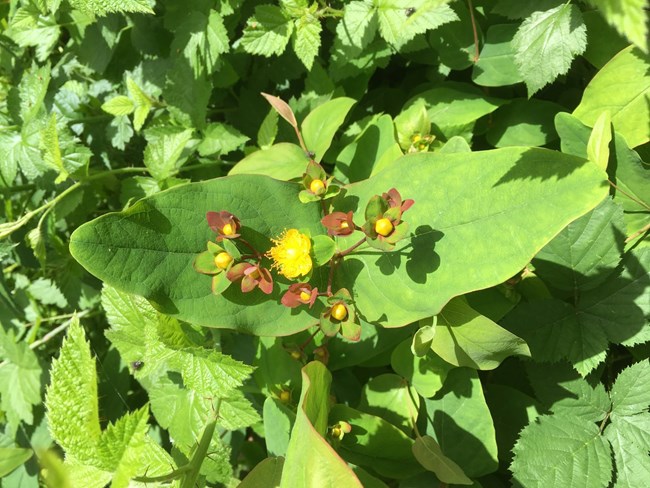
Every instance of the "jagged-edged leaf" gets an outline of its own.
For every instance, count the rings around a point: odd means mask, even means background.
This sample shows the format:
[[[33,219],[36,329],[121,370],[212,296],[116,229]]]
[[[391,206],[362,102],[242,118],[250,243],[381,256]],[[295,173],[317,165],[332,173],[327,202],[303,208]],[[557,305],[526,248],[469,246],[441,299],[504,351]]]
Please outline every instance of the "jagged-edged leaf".
[[[117,488],[129,486],[130,480],[137,474],[141,467],[141,459],[143,452],[147,447],[145,440],[148,429],[148,420],[149,410],[146,406],[136,411],[128,413],[122,417],[114,424],[109,424],[102,433],[98,445],[98,452],[100,459],[100,464],[104,469],[113,473],[111,486]]]
[[[650,365],[647,360],[632,365],[625,369],[618,375],[614,384],[611,389],[610,394],[613,406],[613,413],[620,416],[627,415],[632,415],[646,411],[650,405],[650,392],[647,386],[650,379]]]
[[[203,138],[201,142],[196,148],[201,156],[207,156],[215,154],[221,155],[225,155],[237,149],[250,139],[241,133],[235,128],[229,125],[221,123],[211,123],[205,129]]]
[[[291,19],[285,15],[282,9],[274,5],[260,5],[255,8],[255,15],[248,20],[241,39],[241,43],[247,53],[262,55],[268,57],[281,54],[285,49],[288,42],[293,31],[293,23]]]
[[[25,341],[16,341],[13,332],[6,332],[0,326],[0,357],[7,363],[0,365],[0,408],[6,415],[9,424],[16,429],[21,421],[31,425],[34,420],[33,407],[41,403],[41,384],[42,368],[36,355]]]
[[[588,2],[598,8],[600,12],[610,25],[614,26],[621,35],[625,36],[634,44],[646,52],[648,51],[648,32],[647,23],[648,19],[647,8],[647,2],[644,0],[588,0]]]
[[[149,170],[150,174],[158,180],[162,180],[168,177],[180,166],[179,162],[184,162],[181,158],[182,153],[192,136],[193,129],[182,129],[168,126],[166,127],[157,127],[146,131],[146,136],[148,143],[144,155],[144,164]]]
[[[527,86],[529,97],[559,76],[568,72],[574,57],[583,53],[587,45],[586,28],[583,22],[581,12],[576,5],[567,3],[546,11],[538,11],[533,13],[522,23],[512,41],[514,47],[516,51],[515,58],[519,71]]]
[[[20,102],[20,116],[25,126],[31,122],[43,109],[43,103],[49,84],[51,77],[51,72],[49,64],[39,67],[35,64],[24,72],[18,87]]]
[[[623,217],[623,209],[609,198],[607,198],[594,209],[568,225],[549,243],[538,253],[533,261],[536,274],[548,284],[561,290],[574,291],[592,289],[604,281],[614,270],[620,261],[625,239],[625,223]]]
[[[330,486],[363,487],[350,468],[337,454],[323,437],[326,433],[328,422],[328,410],[329,390],[332,379],[331,374],[322,363],[315,361],[306,365],[302,370],[303,381],[301,395],[283,469],[280,486],[288,488],[308,488],[316,486]]]
[[[128,97],[121,95],[112,98],[106,101],[101,107],[104,111],[110,114],[115,116],[128,115],[134,111],[135,107],[134,102]]]
[[[202,348],[192,348],[179,351],[176,360],[182,364],[182,374],[184,383],[187,387],[195,390],[200,393],[217,395],[221,392],[240,387],[245,379],[252,373],[253,368],[217,351],[212,351]]]
[[[472,309],[463,297],[452,299],[443,309],[438,316],[438,324],[430,348],[439,356],[450,364],[484,370],[494,369],[507,357],[511,355],[520,355],[529,356],[530,352],[524,340],[504,329],[491,320]]]
[[[101,15],[105,15],[111,12],[136,12],[153,14],[151,3],[147,0],[70,0],[70,4],[75,8],[92,14]]]
[[[449,372],[443,387],[434,397],[424,400],[426,408],[426,433],[435,439],[445,455],[456,463],[468,477],[476,477],[493,472],[498,467],[496,436],[492,418],[484,397],[482,386],[476,371],[468,368],[455,368]]]
[[[207,14],[197,10],[190,10],[183,18],[175,33],[175,38],[170,48],[174,52],[181,52],[196,74],[204,72],[210,74],[215,70],[220,55],[228,51],[229,47],[228,35],[221,16],[217,11],[212,10]]]
[[[609,110],[614,130],[622,135],[630,147],[634,148],[650,140],[650,110],[648,102],[650,98],[650,58],[638,49],[630,46],[619,53],[604,66],[593,78],[585,90],[581,101],[573,114],[591,128],[604,110]]]
[[[526,366],[527,375],[536,397],[547,409],[556,414],[568,415],[594,422],[598,422],[604,419],[611,410],[611,402],[604,387],[601,383],[593,385],[579,375],[569,364],[564,362],[555,364],[528,362]]]
[[[65,451],[68,457],[82,463],[94,464],[98,457],[98,445],[101,435],[98,410],[97,381],[95,362],[91,355],[90,348],[78,318],[74,317],[62,345],[59,357],[52,362],[51,381],[47,391],[45,403],[49,427],[53,438]]]
[[[644,486],[650,478],[650,458],[648,455],[647,445],[640,445],[636,442],[626,437],[618,430],[614,424],[610,424],[605,430],[604,435],[610,443],[613,451],[616,471],[616,481],[613,486],[615,488],[632,488]]]
[[[308,70],[311,70],[314,60],[318,53],[321,43],[321,39],[320,35],[322,30],[321,20],[309,13],[296,20],[296,28],[293,46],[297,56],[303,63]]]
[[[595,488],[608,486],[612,476],[612,462],[610,448],[607,442],[600,433],[597,425],[588,421],[571,417],[555,416],[543,416],[527,426],[521,433],[514,450],[514,459],[510,467],[515,481],[527,488],[532,487],[557,488],[570,486],[574,487]]]
[[[518,305],[504,320],[504,325],[514,333],[522,337],[528,343],[534,360],[552,362],[565,358],[569,360],[583,377],[605,359],[609,342],[633,345],[650,340],[650,331],[647,326],[647,318],[650,308],[648,271],[650,256],[650,249],[627,253],[613,277],[597,287],[582,293],[576,306],[557,300],[544,300]]]
[[[338,39],[345,45],[352,46],[362,49],[366,47],[375,36],[378,27],[378,23],[375,10],[370,2],[366,1],[352,1],[345,4],[343,19],[337,25],[336,31]]]
[[[438,27],[444,24],[459,19],[454,11],[448,6],[446,1],[434,0],[411,0],[407,5],[397,0],[376,0],[374,4],[377,14],[380,34],[389,44],[393,44],[398,48],[417,35]]]

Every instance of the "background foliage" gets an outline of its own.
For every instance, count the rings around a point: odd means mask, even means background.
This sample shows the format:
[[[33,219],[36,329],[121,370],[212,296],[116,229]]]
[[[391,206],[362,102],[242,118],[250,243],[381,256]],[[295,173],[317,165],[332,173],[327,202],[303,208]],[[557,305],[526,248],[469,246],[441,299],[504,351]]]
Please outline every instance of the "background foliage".
[[[650,484],[649,344],[650,70],[647,1],[391,0],[320,1],[294,0],[11,0],[0,5],[0,263],[0,486],[287,486],[470,486],[644,487]],[[361,323],[360,341],[311,335],[314,317],[277,304],[288,283],[281,281],[270,299],[212,296],[208,278],[191,270],[192,259],[212,236],[204,212],[229,207],[256,233],[248,236],[263,248],[286,227],[308,228],[313,236],[324,235],[319,204],[302,204],[297,197],[308,159],[293,130],[260,94],[264,91],[290,103],[308,151],[347,189],[331,202],[337,210],[362,212],[368,198],[394,187],[417,203],[405,216],[413,232],[403,247],[386,254],[362,249],[345,260],[335,279],[352,292]],[[356,239],[339,238],[336,249],[348,248]]]

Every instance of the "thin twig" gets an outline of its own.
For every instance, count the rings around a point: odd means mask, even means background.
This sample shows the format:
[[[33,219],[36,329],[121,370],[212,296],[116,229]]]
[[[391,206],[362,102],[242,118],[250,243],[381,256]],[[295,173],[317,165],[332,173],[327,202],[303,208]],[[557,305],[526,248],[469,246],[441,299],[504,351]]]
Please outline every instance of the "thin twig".
[[[473,63],[476,64],[479,59],[479,46],[477,30],[476,23],[474,15],[474,9],[472,4],[472,0],[468,0],[468,7],[471,19],[472,27],[473,31],[475,51],[473,59]]]
[[[626,244],[634,239],[640,235],[650,230],[650,223],[649,223],[644,226],[644,227],[627,238],[624,241]]]
[[[645,203],[637,199],[626,192],[619,187],[610,180],[607,180],[610,185],[618,191],[632,200],[647,209],[650,210],[650,206],[649,206]]]

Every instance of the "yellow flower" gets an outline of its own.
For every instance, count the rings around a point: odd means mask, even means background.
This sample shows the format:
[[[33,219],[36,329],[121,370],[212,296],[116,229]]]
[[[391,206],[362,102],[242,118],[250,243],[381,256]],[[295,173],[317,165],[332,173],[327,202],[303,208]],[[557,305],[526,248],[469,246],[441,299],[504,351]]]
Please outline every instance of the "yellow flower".
[[[289,229],[282,234],[278,239],[272,239],[275,246],[271,248],[267,255],[271,257],[274,262],[272,268],[278,268],[280,273],[286,277],[291,279],[308,274],[312,268],[312,261],[310,256],[311,246],[310,238],[295,229]]]

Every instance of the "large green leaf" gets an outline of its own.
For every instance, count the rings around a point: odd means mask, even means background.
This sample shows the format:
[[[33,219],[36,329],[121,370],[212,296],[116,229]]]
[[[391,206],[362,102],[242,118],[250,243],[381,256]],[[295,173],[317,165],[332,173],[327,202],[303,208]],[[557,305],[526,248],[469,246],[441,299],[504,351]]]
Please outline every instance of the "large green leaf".
[[[515,52],[512,46],[512,40],[517,30],[517,26],[512,24],[498,24],[490,26],[487,31],[485,42],[481,51],[479,60],[474,66],[472,72],[472,78],[475,83],[481,86],[502,86],[515,84],[523,81],[515,63]]]
[[[348,192],[335,203],[342,210],[361,211],[371,196],[396,186],[404,198],[413,198],[416,204],[403,215],[415,236],[392,252],[382,253],[364,248],[347,258],[341,266],[342,283],[353,292],[359,312],[365,320],[390,327],[401,326],[437,313],[454,296],[502,283],[525,267],[532,257],[566,225],[598,204],[607,193],[603,173],[593,164],[559,153],[541,149],[507,148],[493,151],[452,154],[417,154],[404,156],[389,168],[365,181],[350,186]],[[354,235],[344,240],[351,245],[359,238]]]
[[[470,477],[476,477],[495,471],[497,467],[497,447],[493,422],[483,394],[483,390],[477,372],[468,368],[457,368],[449,372],[443,388],[432,399],[425,399],[427,421],[426,433],[437,441],[445,455],[452,460]]]
[[[269,176],[279,180],[288,180],[302,176],[306,169],[309,160],[306,154],[299,146],[289,143],[279,143],[268,148],[253,153],[246,157],[233,167],[229,173],[230,175],[241,174],[256,174]]]
[[[303,387],[294,425],[288,447],[282,475],[281,488],[310,488],[316,486],[330,486],[363,487],[350,468],[336,453],[323,437],[326,433],[328,422],[328,412],[329,392],[332,376],[322,363],[314,361],[303,367]]]
[[[311,112],[310,112],[301,125],[303,138],[307,149],[314,153],[314,159],[318,162],[320,162],[331,143],[336,132],[342,124],[350,110],[356,101],[350,98],[341,97],[329,101],[319,106]]]
[[[0,447],[0,478],[5,476],[24,463],[32,457],[34,453],[31,449],[7,447]]]
[[[207,211],[226,210],[238,216],[243,223],[243,236],[261,251],[266,251],[271,244],[268,238],[277,236],[286,228],[307,228],[314,236],[323,233],[317,204],[302,205],[298,199],[299,185],[280,182],[267,177],[254,175],[240,175],[177,187],[142,200],[124,212],[104,216],[77,229],[71,239],[70,251],[87,269],[107,283],[127,292],[141,295],[153,301],[161,311],[198,325],[235,328],[260,335],[288,335],[308,327],[313,321],[305,311],[298,313],[279,304],[280,293],[276,284],[270,299],[258,290],[243,296],[236,283],[221,296],[214,296],[211,291],[211,277],[198,274],[193,267],[194,257],[205,250],[207,241],[214,240],[215,235],[208,226],[205,215]]]
[[[574,112],[575,116],[588,126],[593,126],[598,118],[604,110],[609,110],[615,131],[624,137],[630,147],[636,147],[650,140],[650,63],[648,55],[643,53],[637,48],[628,47],[616,56],[597,73],[586,88],[581,102]]]

